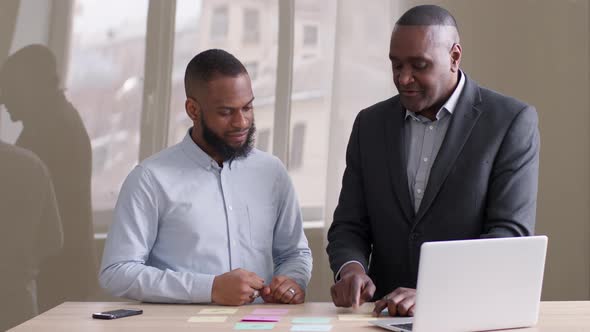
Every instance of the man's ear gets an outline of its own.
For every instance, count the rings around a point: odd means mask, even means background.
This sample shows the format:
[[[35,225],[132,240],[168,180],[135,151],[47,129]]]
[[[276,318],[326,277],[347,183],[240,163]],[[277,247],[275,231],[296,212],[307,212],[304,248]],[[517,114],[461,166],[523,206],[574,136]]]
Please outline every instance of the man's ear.
[[[462,51],[461,45],[457,43],[455,43],[451,49],[450,55],[451,57],[451,71],[454,72],[458,72],[461,59]]]
[[[196,101],[191,99],[192,98],[187,98],[185,102],[185,110],[187,114],[192,121],[196,121],[199,119],[200,113],[201,111],[200,106]]]

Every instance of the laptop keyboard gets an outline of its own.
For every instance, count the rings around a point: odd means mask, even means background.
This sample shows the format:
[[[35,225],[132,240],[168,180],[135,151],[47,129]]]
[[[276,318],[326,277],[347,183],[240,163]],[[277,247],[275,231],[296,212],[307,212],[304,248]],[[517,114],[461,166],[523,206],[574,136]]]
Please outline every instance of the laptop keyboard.
[[[407,324],[391,324],[390,326],[407,330],[411,331],[413,326],[412,322]]]

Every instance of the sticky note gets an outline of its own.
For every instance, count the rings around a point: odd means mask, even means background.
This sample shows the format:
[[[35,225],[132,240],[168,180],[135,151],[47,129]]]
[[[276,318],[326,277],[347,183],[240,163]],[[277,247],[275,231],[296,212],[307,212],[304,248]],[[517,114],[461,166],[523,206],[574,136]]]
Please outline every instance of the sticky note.
[[[294,317],[291,322],[295,324],[299,323],[300,324],[326,324],[330,322],[331,318],[329,317]]]
[[[193,316],[188,319],[188,322],[195,323],[218,322],[225,322],[227,318],[227,316]]]
[[[255,309],[252,313],[252,314],[257,315],[283,315],[288,313],[289,309]]]
[[[344,321],[364,321],[377,320],[378,318],[373,316],[370,314],[346,314],[344,315],[338,315],[338,319]]]
[[[293,325],[291,329],[291,331],[330,331],[332,327],[332,325]]]
[[[206,308],[199,311],[199,314],[219,314],[230,315],[236,313],[238,309],[230,308]]]
[[[237,330],[270,330],[274,328],[275,324],[276,323],[258,322],[240,322],[235,324],[234,329]]]
[[[280,316],[257,315],[247,315],[242,318],[241,321],[246,322],[277,322],[280,320]]]

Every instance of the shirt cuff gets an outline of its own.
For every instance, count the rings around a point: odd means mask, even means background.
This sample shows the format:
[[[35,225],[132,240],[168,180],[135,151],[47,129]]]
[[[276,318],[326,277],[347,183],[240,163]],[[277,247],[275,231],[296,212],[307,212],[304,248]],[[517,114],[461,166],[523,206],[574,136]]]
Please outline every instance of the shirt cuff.
[[[193,283],[192,298],[192,303],[212,303],[212,291],[213,283],[216,275],[197,275]]]
[[[365,269],[363,265],[363,264],[358,261],[354,260],[346,262],[342,265],[336,274],[334,280],[336,282],[340,280],[340,274],[343,268],[348,265],[352,263],[354,263],[358,264],[362,267],[364,272],[366,273]]]

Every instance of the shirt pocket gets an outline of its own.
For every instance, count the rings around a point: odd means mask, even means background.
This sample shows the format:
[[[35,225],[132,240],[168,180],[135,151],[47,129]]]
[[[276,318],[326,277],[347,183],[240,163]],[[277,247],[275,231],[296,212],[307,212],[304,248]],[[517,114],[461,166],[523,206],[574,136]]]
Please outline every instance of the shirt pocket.
[[[272,250],[274,229],[277,217],[275,208],[271,205],[261,206],[253,206],[249,205],[247,209],[249,217],[249,224],[250,242],[252,247],[261,250]]]

